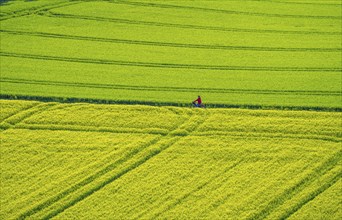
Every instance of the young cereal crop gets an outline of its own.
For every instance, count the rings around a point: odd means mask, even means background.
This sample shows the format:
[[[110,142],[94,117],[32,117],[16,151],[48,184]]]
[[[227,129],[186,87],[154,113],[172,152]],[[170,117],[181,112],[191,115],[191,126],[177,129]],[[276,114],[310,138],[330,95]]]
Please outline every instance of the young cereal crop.
[[[145,102],[163,105],[186,105],[200,93],[208,106],[223,106],[306,109],[341,110],[340,90],[341,86],[341,5],[339,1],[236,1],[150,1],[146,0],[132,1],[71,1],[61,0],[41,1],[11,1],[1,4],[1,74],[0,78],[2,98],[19,98],[57,101],[61,99],[86,100],[94,102],[131,103],[141,104]]]

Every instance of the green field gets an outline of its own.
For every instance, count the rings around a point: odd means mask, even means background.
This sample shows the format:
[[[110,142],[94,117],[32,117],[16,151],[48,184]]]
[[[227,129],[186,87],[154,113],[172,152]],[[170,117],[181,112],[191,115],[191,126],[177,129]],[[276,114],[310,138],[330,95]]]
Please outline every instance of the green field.
[[[339,0],[104,0],[2,0],[0,7],[0,219],[185,219],[243,219],[342,220],[342,172],[341,168],[342,150],[342,4]],[[190,104],[200,94],[207,108],[189,108]]]
[[[341,72],[342,68],[341,9],[341,1],[290,0],[285,2],[272,0],[258,1],[176,1],[172,0],[166,1],[84,1],[43,0],[39,1],[9,1],[1,6],[1,97],[53,97],[119,101],[124,103],[143,102],[174,104],[190,103],[199,93],[207,104],[233,105],[244,106],[248,105],[308,108],[327,108],[341,109]]]
[[[194,109],[174,107],[160,107],[88,104],[67,104],[1,100],[1,107],[1,204],[0,219],[7,219],[120,219],[286,219],[341,219],[341,140],[341,113],[294,111],[219,109]]]

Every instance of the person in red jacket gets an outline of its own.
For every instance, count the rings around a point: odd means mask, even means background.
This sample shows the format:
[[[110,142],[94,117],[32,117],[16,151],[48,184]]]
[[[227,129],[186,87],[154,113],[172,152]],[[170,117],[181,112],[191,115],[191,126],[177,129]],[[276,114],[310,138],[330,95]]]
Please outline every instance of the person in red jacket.
[[[192,102],[194,106],[198,107],[202,107],[202,101],[200,96],[198,96],[198,98]]]

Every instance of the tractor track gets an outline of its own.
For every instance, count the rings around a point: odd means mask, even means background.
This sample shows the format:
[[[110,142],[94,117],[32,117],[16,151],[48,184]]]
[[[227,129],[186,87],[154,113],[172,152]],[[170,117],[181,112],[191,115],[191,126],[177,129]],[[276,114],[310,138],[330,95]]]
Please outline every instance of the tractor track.
[[[9,30],[0,30],[0,32],[10,34],[16,35],[33,36],[49,38],[65,39],[72,40],[78,40],[98,42],[102,42],[120,44],[128,44],[150,46],[162,47],[185,48],[198,49],[221,50],[231,50],[254,51],[279,51],[302,52],[341,52],[342,48],[297,48],[275,47],[266,47],[244,46],[236,46],[220,45],[198,44],[173,43],[169,42],[146,41],[134,40],[123,39],[111,38],[106,38],[85,36],[81,36],[61,34],[50,33],[38,32],[32,32]]]
[[[171,146],[178,141],[182,137],[168,136],[157,138],[142,149],[136,152],[132,156],[131,154],[122,159],[120,163],[116,161],[113,163],[108,165],[104,168],[96,173],[90,176],[84,180],[49,199],[39,204],[31,209],[26,211],[19,216],[18,219],[24,219],[40,212],[58,202],[69,195],[87,186],[93,182],[97,179],[102,177],[108,174],[116,169],[119,169],[115,174],[108,177],[99,184],[92,187],[84,192],[80,195],[75,198],[71,198],[71,200],[63,202],[64,204],[51,212],[46,214],[42,219],[49,219],[57,215],[93,194],[112,182],[143,164],[150,159],[157,155]],[[120,164],[125,162],[129,163],[132,158],[140,153],[144,153],[143,151],[147,149],[148,152],[140,158],[132,164],[125,165],[127,167],[117,168]],[[166,138],[170,137],[171,142],[162,143],[162,146],[157,149],[148,150],[156,145],[164,139],[168,139]],[[191,119],[189,118],[181,124],[178,126],[180,127]],[[175,130],[179,128],[177,127]]]
[[[115,18],[111,18],[79,15],[65,14],[50,12],[46,12],[42,13],[38,13],[38,15],[52,17],[75,19],[87,20],[100,21],[118,23],[134,25],[139,25],[163,27],[167,27],[174,28],[207,30],[211,31],[234,32],[259,33],[267,33],[284,34],[288,34],[313,35],[311,34],[318,35],[336,35],[340,36],[342,32],[333,32],[311,31],[301,31],[283,30],[261,29],[256,29],[234,28],[219,27],[213,26],[208,26],[188,24],[181,24],[161,22],[146,21],[134,20]]]
[[[340,172],[332,178],[330,182],[325,183],[321,186],[313,193],[309,196],[302,200],[297,206],[293,208],[288,212],[284,214],[279,218],[283,220],[287,219],[299,210],[305,205],[316,198],[318,196],[323,193],[328,189],[335,184],[341,179],[342,175],[342,173]]]
[[[207,8],[188,6],[174,5],[170,4],[150,3],[132,1],[128,1],[117,0],[113,1],[108,1],[117,4],[121,4],[137,6],[145,7],[162,8],[178,9],[193,10],[208,12],[227,14],[231,14],[247,16],[253,16],[270,17],[291,18],[317,19],[336,19],[340,20],[342,17],[340,16],[335,16],[303,15],[279,14],[267,13],[249,12],[241,11],[229,10],[221,9]]]
[[[216,175],[212,177],[189,192],[185,194],[178,198],[169,205],[168,205],[159,212],[155,213],[151,219],[156,219],[161,215],[166,212],[174,208],[178,205],[182,203],[184,201],[189,197],[195,193],[199,191],[204,188],[211,183],[218,180],[221,176],[233,169],[237,166],[242,163],[243,160],[242,159],[229,166],[223,170],[223,171]],[[134,219],[139,219],[143,218],[143,215],[141,215]]]
[[[251,220],[260,219],[264,219],[269,215],[277,208],[282,205],[285,201],[290,200],[291,198],[305,189],[307,185],[311,184],[317,177],[322,176],[327,173],[332,169],[339,163],[341,156],[341,152],[339,151],[336,153],[322,164],[318,167],[315,168],[313,172],[312,172],[307,175],[293,186],[287,189],[281,194],[277,197],[270,201],[266,207],[256,213],[256,214],[246,219]],[[285,215],[291,215],[293,211]],[[325,184],[324,183],[323,189],[327,187],[324,187],[327,184]],[[305,200],[304,203],[306,202]]]
[[[75,58],[55,56],[38,55],[17,53],[9,52],[0,52],[0,56],[15,57],[28,59],[47,60],[61,61],[65,62],[84,63],[94,64],[113,65],[125,66],[146,67],[159,68],[182,69],[190,69],[213,70],[219,70],[217,71],[226,70],[235,70],[258,71],[280,71],[303,72],[341,72],[342,70],[341,68],[337,68],[303,67],[268,67],[246,66],[236,66],[214,65],[188,64],[164,63],[140,62],[125,61],[117,60],[97,59],[79,58]]]
[[[2,121],[2,123],[7,123],[12,126],[8,128],[14,128],[24,120],[36,114],[41,111],[44,111],[56,105],[56,103],[38,103],[34,105],[20,111],[15,114],[14,114]]]
[[[0,17],[0,21],[6,20],[18,17],[26,16],[38,13],[44,11],[52,10],[53,9],[60,8],[66,6],[78,4],[83,2],[77,1],[72,1],[74,2],[66,1],[64,2],[60,2],[52,4],[48,4],[40,6],[34,7],[28,9],[24,9],[11,12],[7,13],[4,15]]]

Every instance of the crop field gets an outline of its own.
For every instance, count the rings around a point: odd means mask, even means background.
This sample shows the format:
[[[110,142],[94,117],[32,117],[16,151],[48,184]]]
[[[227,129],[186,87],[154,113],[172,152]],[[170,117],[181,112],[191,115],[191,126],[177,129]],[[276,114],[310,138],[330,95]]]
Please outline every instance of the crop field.
[[[135,105],[70,104],[1,100],[1,172],[1,219],[170,219],[331,219],[342,219],[341,202],[341,119],[342,113],[338,112],[283,111],[275,110],[209,109],[195,109],[175,107],[158,107]]]
[[[342,4],[339,0],[0,0],[0,219],[211,219],[241,219],[342,220],[342,148]],[[200,94],[207,108],[190,108],[191,102]]]
[[[104,100],[123,103],[140,103],[144,102],[185,105],[200,94],[208,105],[231,105],[244,106],[248,105],[281,107],[341,109],[341,97],[342,43],[341,32],[342,18],[341,2],[329,0],[258,0],[240,1],[236,0],[192,1],[150,1],[146,0],[132,1],[111,0],[105,1],[78,1],[54,0],[22,1],[18,0],[1,3],[1,53],[1,97],[28,97],[45,97]]]

